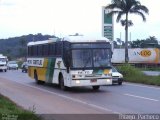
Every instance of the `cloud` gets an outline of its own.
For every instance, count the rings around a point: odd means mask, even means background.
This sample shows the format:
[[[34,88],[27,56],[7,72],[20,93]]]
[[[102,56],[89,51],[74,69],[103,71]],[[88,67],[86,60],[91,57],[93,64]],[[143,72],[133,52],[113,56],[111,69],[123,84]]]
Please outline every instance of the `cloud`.
[[[102,23],[102,12],[101,8],[111,2],[111,0],[1,0],[0,5],[0,34],[0,38],[15,36],[31,33],[31,34],[36,33],[54,34],[55,33],[60,36],[71,34],[78,32],[81,34],[87,34],[95,36],[97,35],[101,35]],[[159,38],[160,38],[158,31],[160,31],[158,27],[159,25],[160,18],[157,14],[157,10],[159,10],[159,4],[153,2],[153,0],[141,0],[141,3],[145,5],[149,8],[151,14],[147,15],[147,20],[144,24],[141,17],[134,15],[129,16],[129,19],[133,20],[134,26],[129,28],[129,30],[132,34],[132,39],[143,38],[154,35]],[[121,36],[124,40],[124,28],[118,23],[114,22],[114,37],[115,39]],[[116,15],[115,18],[116,20]]]
[[[13,0],[1,0],[0,3],[1,8],[3,6],[4,6],[8,7],[16,5],[16,2]]]
[[[93,33],[94,35],[96,32],[101,35],[101,8],[100,3],[96,0],[66,0],[14,0],[8,0],[6,1],[4,0],[3,3],[13,3],[13,6],[9,8],[5,6],[1,8],[0,9],[1,22],[0,23],[1,31],[5,30],[3,29],[8,29],[8,34],[12,33],[12,29],[14,31],[15,35],[20,34],[31,32],[32,33],[37,31],[38,32],[52,34],[53,34],[55,30],[57,34],[65,35],[68,34],[73,34],[76,32],[78,32],[82,34],[89,34]]]

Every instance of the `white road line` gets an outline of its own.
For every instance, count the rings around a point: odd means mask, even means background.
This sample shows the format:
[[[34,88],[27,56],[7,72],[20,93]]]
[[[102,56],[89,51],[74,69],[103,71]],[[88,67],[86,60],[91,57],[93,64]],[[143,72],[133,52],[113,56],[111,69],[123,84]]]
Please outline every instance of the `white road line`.
[[[123,84],[132,86],[141,87],[153,89],[160,90],[160,87],[155,87],[157,86],[153,87],[155,86],[151,87],[153,86],[142,85],[134,83],[123,83]]]
[[[149,98],[140,96],[129,94],[128,95],[127,93],[123,95],[134,97],[142,99],[144,99],[157,102],[160,100]]]
[[[65,95],[60,94],[53,92],[43,89],[33,86],[26,84],[20,82],[14,81],[15,82],[23,85],[31,88],[37,89],[41,91],[49,93],[63,98],[71,100],[75,102],[76,102],[90,106],[94,108],[100,109],[108,112],[112,112],[114,114],[122,114],[119,112],[117,112],[110,109],[99,106],[86,102],[82,101],[78,99],[72,98]],[[11,79],[10,81],[12,81]]]

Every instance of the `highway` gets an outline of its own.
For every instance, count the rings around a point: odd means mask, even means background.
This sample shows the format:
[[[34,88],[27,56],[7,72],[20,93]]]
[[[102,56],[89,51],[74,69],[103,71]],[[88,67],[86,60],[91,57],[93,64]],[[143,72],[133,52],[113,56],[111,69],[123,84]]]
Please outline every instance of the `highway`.
[[[144,85],[140,84],[129,83],[125,83],[121,86],[117,85],[109,86],[101,86],[100,91],[93,91],[91,87],[87,87],[73,88],[69,89],[69,91],[63,91],[59,89],[57,85],[46,84],[42,85],[37,85],[34,80],[30,79],[26,73],[23,73],[19,70],[9,70],[6,72],[0,72],[0,93],[6,96],[16,103],[20,106],[24,107],[25,109],[29,109],[34,111],[38,114],[137,114],[152,114],[152,113],[156,114],[160,113],[160,87]]]

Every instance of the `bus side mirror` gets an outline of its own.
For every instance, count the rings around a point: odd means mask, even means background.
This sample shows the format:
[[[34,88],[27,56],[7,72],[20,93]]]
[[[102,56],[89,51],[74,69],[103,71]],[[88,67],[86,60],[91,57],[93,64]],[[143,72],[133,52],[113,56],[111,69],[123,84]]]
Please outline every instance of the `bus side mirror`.
[[[70,69],[71,62],[70,59],[70,51],[67,51],[67,73],[69,73]]]
[[[113,51],[111,51],[111,59],[113,55]]]

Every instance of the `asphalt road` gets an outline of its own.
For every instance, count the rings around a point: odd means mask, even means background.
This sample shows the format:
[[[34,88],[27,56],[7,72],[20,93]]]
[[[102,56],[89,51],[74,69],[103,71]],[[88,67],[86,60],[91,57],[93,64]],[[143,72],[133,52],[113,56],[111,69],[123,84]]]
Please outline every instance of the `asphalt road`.
[[[93,91],[91,87],[72,88],[68,91],[62,91],[55,85],[46,84],[42,85],[37,85],[34,80],[29,78],[26,73],[23,73],[19,70],[12,70],[5,72],[0,72],[0,93],[8,97],[19,105],[25,108],[25,109],[29,109],[34,111],[39,114],[112,114],[116,113],[121,114],[127,114],[132,113],[145,114],[160,113],[160,87],[151,86],[138,84],[125,83],[121,86],[117,85],[109,86],[102,86],[99,91]]]
[[[152,76],[159,76],[160,75],[160,71],[142,71],[145,75]]]

